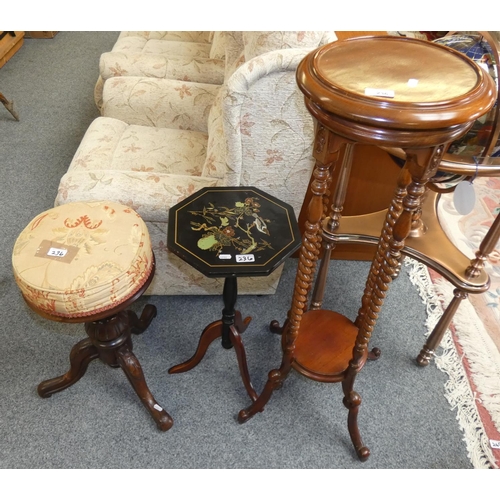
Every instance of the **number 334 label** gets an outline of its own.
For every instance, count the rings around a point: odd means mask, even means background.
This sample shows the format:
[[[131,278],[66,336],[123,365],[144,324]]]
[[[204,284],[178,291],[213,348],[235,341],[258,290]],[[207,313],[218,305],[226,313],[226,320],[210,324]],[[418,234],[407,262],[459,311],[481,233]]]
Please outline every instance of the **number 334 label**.
[[[255,258],[253,254],[250,254],[246,255],[236,255],[236,262],[238,263],[242,263],[255,262]]]

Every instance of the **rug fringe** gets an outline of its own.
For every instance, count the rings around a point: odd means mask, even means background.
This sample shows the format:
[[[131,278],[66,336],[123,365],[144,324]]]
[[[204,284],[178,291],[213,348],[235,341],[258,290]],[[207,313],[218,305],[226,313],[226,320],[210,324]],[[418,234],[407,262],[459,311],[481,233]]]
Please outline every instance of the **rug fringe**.
[[[493,341],[486,331],[472,304],[466,299],[460,306],[455,315],[454,324],[458,342],[467,354],[467,359],[470,367],[472,379],[480,395],[482,404],[489,413],[496,428],[500,433],[500,354]],[[452,299],[453,288],[446,280],[441,279],[435,283],[435,288],[439,296],[443,297],[446,304]]]
[[[465,369],[460,359],[450,331],[448,329],[440,345],[440,352],[434,356],[437,367],[449,376],[448,380],[445,384],[445,396],[451,407],[457,411],[457,420],[464,436],[469,458],[474,468],[482,469],[497,468],[496,460],[491,450],[489,439],[486,433],[475,402],[476,395],[472,391]],[[427,311],[426,330],[426,337],[430,334],[443,312],[443,308],[440,298],[440,291],[433,284],[426,266],[410,258],[405,258],[405,264],[408,269],[410,280],[417,288]],[[465,349],[469,350],[470,341]],[[470,333],[469,337],[474,334]]]

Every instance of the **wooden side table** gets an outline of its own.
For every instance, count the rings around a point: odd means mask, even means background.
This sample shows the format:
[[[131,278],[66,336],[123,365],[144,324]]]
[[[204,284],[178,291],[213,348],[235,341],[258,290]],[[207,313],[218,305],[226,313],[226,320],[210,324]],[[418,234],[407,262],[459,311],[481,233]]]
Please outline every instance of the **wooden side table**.
[[[263,409],[274,391],[281,386],[292,368],[312,379],[323,382],[341,382],[344,395],[343,403],[348,409],[348,429],[358,457],[363,461],[369,457],[369,450],[362,441],[357,421],[361,398],[354,388],[355,378],[369,357],[368,344],[391,281],[397,273],[405,243],[419,210],[426,184],[435,174],[447,145],[465,133],[477,118],[487,112],[494,104],[496,97],[494,81],[481,68],[465,56],[446,47],[419,40],[386,36],[351,39],[327,45],[312,52],[302,61],[297,70],[298,86],[304,94],[306,107],[317,122],[313,155],[316,161],[310,188],[310,200],[290,313],[283,327],[283,356],[281,366],[270,372],[264,390],[249,408],[240,411],[239,421],[244,422]],[[399,176],[394,196],[383,223],[375,257],[370,270],[357,318],[353,321],[337,313],[321,308],[331,252],[334,248],[347,186],[354,143],[402,148],[406,155],[406,163]],[[338,181],[332,194],[331,180],[341,149],[344,153]],[[315,281],[314,272],[321,253],[322,257]],[[376,358],[379,353],[373,350],[370,356]]]
[[[190,359],[169,369],[169,373],[179,373],[189,371],[199,364],[211,343],[220,336],[222,347],[226,349],[235,348],[241,376],[248,394],[254,402],[258,397],[251,383],[247,365],[246,356],[241,336],[251,321],[250,316],[243,319],[241,313],[235,309],[237,298],[237,277],[267,276],[279,267],[301,245],[301,237],[293,207],[254,187],[215,187],[202,189],[170,209],[167,240],[167,248],[208,277],[224,278],[222,319],[210,323],[202,332],[196,352]]]

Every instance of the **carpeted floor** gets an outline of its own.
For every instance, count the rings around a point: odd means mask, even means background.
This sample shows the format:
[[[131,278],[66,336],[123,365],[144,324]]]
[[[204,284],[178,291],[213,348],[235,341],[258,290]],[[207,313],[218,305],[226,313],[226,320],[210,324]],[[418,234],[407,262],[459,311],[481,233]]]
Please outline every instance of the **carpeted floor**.
[[[85,334],[81,325],[52,324],[27,309],[13,280],[9,258],[17,235],[34,216],[53,205],[57,187],[88,125],[97,114],[92,96],[100,53],[112,48],[117,32],[61,32],[52,40],[27,40],[19,53],[0,70],[0,91],[15,101],[20,123],[0,108],[1,189],[0,324],[0,467],[6,469],[150,468],[169,469],[223,468],[264,469],[466,469],[489,466],[484,460],[472,462],[455,411],[443,395],[447,376],[434,365],[421,369],[413,362],[424,341],[426,309],[406,270],[393,284],[373,336],[373,345],[382,348],[381,359],[367,364],[355,382],[362,399],[359,421],[362,437],[373,453],[365,465],[357,460],[348,435],[340,385],[318,384],[294,372],[274,395],[263,412],[241,426],[234,420],[239,410],[250,404],[239,376],[235,355],[214,342],[201,364],[187,374],[168,375],[168,368],[192,355],[203,326],[220,317],[222,306],[220,297],[143,297],[136,306],[137,311],[148,301],[156,305],[159,312],[148,332],[134,339],[134,349],[153,394],[174,418],[174,427],[164,434],[158,431],[122,373],[95,361],[76,385],[45,400],[36,395],[37,383],[67,371],[70,348]],[[280,366],[280,339],[267,330],[271,319],[284,320],[289,306],[296,261],[288,261],[276,295],[261,297],[242,296],[237,305],[241,312],[254,318],[243,337],[254,387],[260,392],[270,369]],[[349,317],[355,317],[369,265],[362,262],[336,262],[331,268],[326,304]]]
[[[454,318],[444,343],[449,345],[452,349],[443,349],[436,362],[441,369],[448,371],[448,357],[458,357],[451,364],[456,368],[451,372],[446,392],[451,404],[459,408],[460,419],[467,434],[477,436],[477,428],[484,427],[483,447],[491,462],[500,468],[500,241],[496,246],[484,263],[491,281],[489,290],[482,294],[471,294],[460,306]],[[477,177],[473,183],[476,199],[473,210],[465,215],[459,215],[453,202],[453,193],[442,195],[439,206],[439,217],[446,234],[463,253],[472,259],[500,209],[500,179],[491,177]],[[428,305],[429,316],[428,323],[435,322],[440,316],[442,307],[446,307],[453,296],[453,286],[434,271],[429,273],[429,285],[422,294]],[[462,365],[462,370],[456,370],[457,363]],[[469,405],[462,404],[469,400]]]

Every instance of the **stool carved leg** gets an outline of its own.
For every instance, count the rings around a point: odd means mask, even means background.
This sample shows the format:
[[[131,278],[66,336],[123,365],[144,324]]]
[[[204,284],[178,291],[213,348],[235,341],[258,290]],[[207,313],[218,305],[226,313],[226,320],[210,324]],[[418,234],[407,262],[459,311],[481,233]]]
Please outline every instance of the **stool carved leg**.
[[[123,370],[134,390],[160,430],[165,431],[172,427],[173,421],[170,415],[156,402],[147,385],[141,365],[133,353],[131,335],[141,333],[147,328],[156,314],[156,307],[147,304],[140,318],[132,311],[121,311],[110,317],[100,320],[85,323],[85,329],[89,338],[82,340],[73,347],[70,356],[70,370],[60,377],[42,382],[38,387],[38,393],[43,397],[48,397],[74,384],[85,374],[88,364],[94,359],[99,359],[113,368],[119,367]]]
[[[38,394],[44,398],[48,398],[53,394],[69,387],[81,379],[86,372],[88,366],[91,361],[99,357],[99,352],[90,339],[86,338],[77,343],[72,349],[70,355],[70,370],[64,375],[40,383],[37,389]]]
[[[122,347],[116,353],[117,362],[124,372],[139,398],[156,423],[158,428],[162,431],[166,431],[171,428],[173,424],[173,420],[169,414],[156,402],[146,383],[142,368],[136,357],[127,344]]]
[[[14,118],[17,121],[19,121],[19,116],[17,112],[15,111],[14,107],[14,103],[13,101],[9,101],[1,92],[0,95],[0,101]]]
[[[136,334],[141,334],[148,328],[152,321],[157,315],[157,311],[155,306],[150,304],[146,304],[144,308],[139,319],[133,311],[127,311],[129,324],[131,329],[131,333]]]

